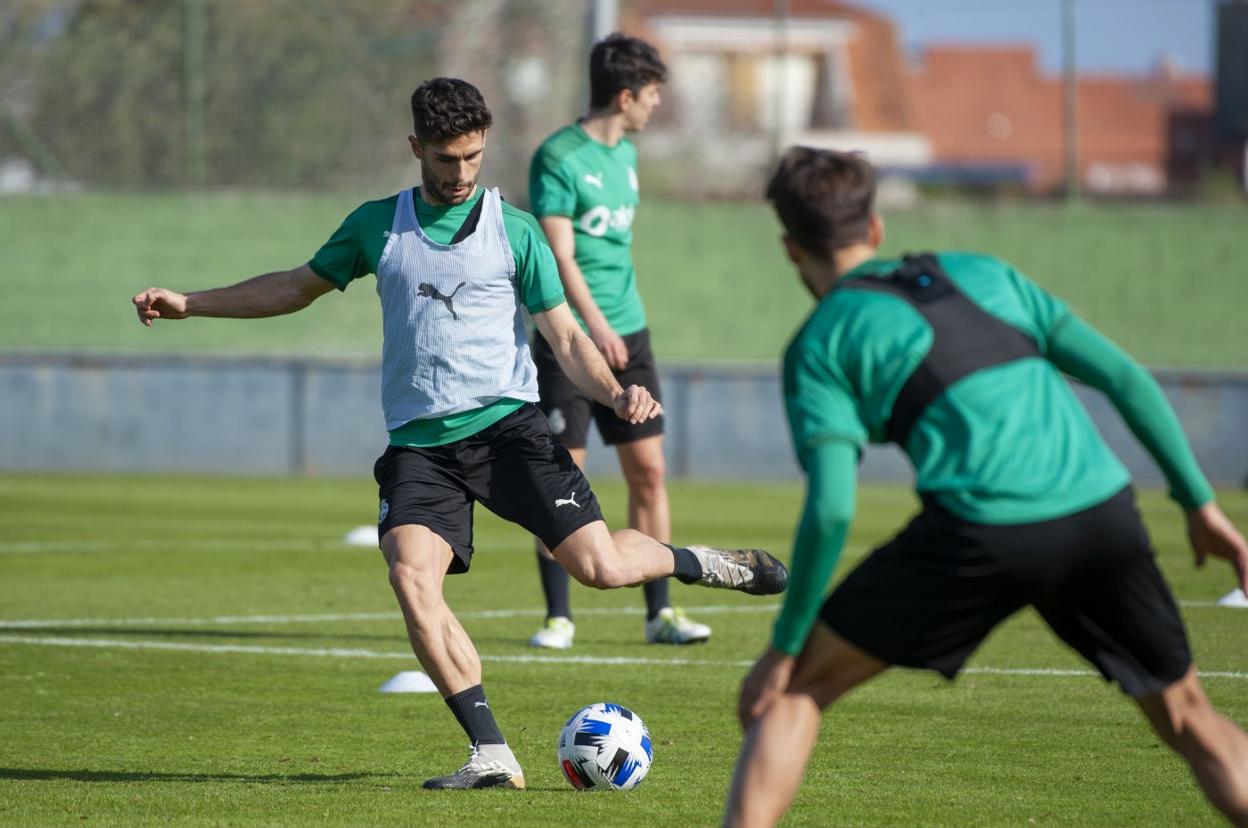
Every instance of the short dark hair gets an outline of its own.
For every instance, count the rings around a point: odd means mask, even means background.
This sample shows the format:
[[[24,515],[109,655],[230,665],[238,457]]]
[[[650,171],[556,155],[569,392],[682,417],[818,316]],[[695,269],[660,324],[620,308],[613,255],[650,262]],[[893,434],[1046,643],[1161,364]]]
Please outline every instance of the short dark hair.
[[[415,135],[422,142],[441,142],[458,136],[488,129],[493,123],[491,114],[478,88],[463,80],[444,77],[438,77],[421,83],[411,95],[411,105]]]
[[[787,233],[803,248],[823,259],[828,259],[836,249],[867,240],[875,193],[874,172],[862,154],[795,146],[786,151],[767,185],[766,198],[771,201]]]
[[[590,56],[590,106],[594,108],[605,107],[621,90],[628,89],[636,94],[645,86],[651,83],[664,83],[667,77],[667,69],[655,47],[640,39],[617,32],[609,35],[593,45]]]

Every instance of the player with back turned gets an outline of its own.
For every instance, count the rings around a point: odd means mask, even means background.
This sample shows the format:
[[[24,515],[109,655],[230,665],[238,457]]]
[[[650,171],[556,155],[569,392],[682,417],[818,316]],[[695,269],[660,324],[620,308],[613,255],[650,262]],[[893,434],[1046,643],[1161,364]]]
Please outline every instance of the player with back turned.
[[[788,346],[784,360],[785,401],[795,449],[808,478],[805,504],[794,543],[792,580],[768,648],[743,682],[738,713],[746,735],[727,803],[726,826],[772,826],[792,802],[817,735],[822,711],[846,693],[893,665],[934,670],[951,679],[993,628],[1024,606],[1033,605],[1056,634],[1132,698],[1160,737],[1186,761],[1209,801],[1235,823],[1248,826],[1248,735],[1214,710],[1197,677],[1183,624],[1136,509],[1128,472],[1103,441],[1062,374],[1103,391],[1161,468],[1185,517],[1198,565],[1210,554],[1233,564],[1241,587],[1248,587],[1248,545],[1218,507],[1170,406],[1152,376],[1114,344],[1006,262],[989,256],[946,252],[879,259],[884,223],[874,211],[872,168],[857,155],[797,147],[785,154],[766,191],[784,227],[783,247],[818,304]],[[866,442],[896,442],[913,462],[922,510],[896,538],[877,549],[822,600],[853,518],[858,454]]]
[[[523,304],[576,385],[623,420],[638,424],[659,415],[661,407],[643,386],[621,386],[567,308],[553,257],[532,217],[503,203],[497,191],[477,185],[492,117],[477,89],[461,79],[437,78],[418,86],[411,99],[414,130],[407,140],[421,167],[421,185],[357,208],[308,263],[222,288],[186,294],[152,287],[132,297],[141,323],[195,316],[256,318],[296,312],[336,287],[344,291],[353,281],[374,273],[383,316],[382,399],[390,444],[373,468],[380,495],[379,534],[391,584],[403,612],[412,649],[472,743],[469,761],[455,773],[427,780],[428,788],[525,787],[521,767],[502,735],[483,689],[481,657],[442,595],[445,575],[467,572],[473,556],[472,519],[476,501],[539,537],[577,581],[605,590],[674,575],[682,581],[767,595],[785,589],[784,566],[762,551],[670,546],[632,530],[609,533],[589,484],[567,453],[552,441],[546,418],[536,409],[537,383],[521,312]]]

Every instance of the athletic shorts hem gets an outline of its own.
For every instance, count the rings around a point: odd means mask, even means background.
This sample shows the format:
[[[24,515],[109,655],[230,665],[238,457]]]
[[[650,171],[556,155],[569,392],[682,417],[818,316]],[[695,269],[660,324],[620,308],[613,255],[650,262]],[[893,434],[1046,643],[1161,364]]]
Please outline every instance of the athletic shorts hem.
[[[826,609],[820,619],[832,632],[866,654],[893,667],[936,672],[948,680],[954,680],[965,665],[965,660],[960,661],[955,665],[916,660],[899,653],[891,655],[883,651],[887,647],[880,647],[878,641],[873,641],[869,635],[860,635],[837,619],[828,619]]]
[[[949,678],[955,678],[990,632],[1024,607],[1031,606],[1059,639],[1133,698],[1159,693],[1184,676],[1193,662],[1180,612],[1157,562],[1129,487],[1088,509],[1058,519],[1013,525],[976,524],[957,517],[926,496],[923,510],[897,537],[870,553],[829,595],[818,614],[831,630],[867,653],[896,666],[933,670]]]
[[[554,550],[578,530],[595,522],[606,522],[600,512],[596,513],[587,510],[585,514],[559,527],[553,532],[544,537],[538,538],[548,550]]]
[[[454,557],[448,570],[448,574],[463,574],[469,570],[474,549],[470,546],[466,547],[448,538],[446,530],[421,519],[410,519],[408,520],[401,520],[379,526],[380,539],[384,537],[391,530],[403,526],[420,526],[426,528],[449,546]]]
[[[1158,675],[1136,672],[1124,673],[1120,675],[1111,675],[1099,664],[1094,664],[1103,679],[1109,683],[1117,683],[1124,694],[1135,699],[1160,695],[1163,691],[1182,679],[1192,667],[1194,662],[1189,661],[1187,665],[1181,670],[1171,671],[1177,673],[1171,677],[1169,672]]]

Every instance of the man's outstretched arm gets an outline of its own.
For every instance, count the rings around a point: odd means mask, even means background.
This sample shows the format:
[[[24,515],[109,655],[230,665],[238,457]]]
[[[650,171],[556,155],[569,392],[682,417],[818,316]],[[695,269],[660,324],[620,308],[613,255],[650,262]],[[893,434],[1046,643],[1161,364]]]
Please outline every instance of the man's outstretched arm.
[[[302,309],[335,287],[331,282],[317,274],[306,264],[292,270],[264,274],[227,287],[184,294],[157,287],[149,288],[132,297],[139,321],[150,328],[154,319],[184,319],[192,316],[238,318],[261,318],[288,314]]]
[[[1248,590],[1248,544],[1215,503],[1213,491],[1198,465],[1176,414],[1152,375],[1109,339],[1078,317],[1071,315],[1060,322],[1048,342],[1048,358],[1063,372],[1105,393],[1134,434],[1158,464],[1170,485],[1171,496],[1186,510],[1189,537],[1199,566],[1209,554],[1228,560],[1235,568],[1242,589]]]
[[[602,404],[613,408],[617,416],[635,424],[647,421],[662,413],[662,407],[645,388],[635,385],[622,388],[593,342],[582,331],[564,302],[547,310],[533,314],[533,319],[542,335],[550,345],[561,368],[577,388]]]

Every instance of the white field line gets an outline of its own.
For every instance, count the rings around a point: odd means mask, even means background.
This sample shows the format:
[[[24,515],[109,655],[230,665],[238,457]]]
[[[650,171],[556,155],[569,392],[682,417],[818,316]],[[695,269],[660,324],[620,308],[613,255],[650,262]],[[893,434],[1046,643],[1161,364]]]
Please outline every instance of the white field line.
[[[340,648],[312,648],[193,644],[173,642],[0,635],[0,644],[81,648],[170,651],[221,654],[282,655],[414,661],[414,656],[409,652]],[[703,659],[530,655],[486,655],[480,656],[483,662],[596,665],[618,666],[711,667],[748,668],[754,663],[749,660],[713,660]],[[1035,677],[1097,677],[1099,673],[1089,670],[1068,669],[971,667],[963,670],[963,674]],[[1198,674],[1203,678],[1248,679],[1248,673],[1228,671],[1202,671]]]
[[[402,620],[399,611],[382,612],[262,615],[229,615],[198,617],[142,617],[43,619],[0,619],[0,631],[13,630],[78,627],[179,626],[191,627],[263,624],[291,624]],[[690,607],[699,615],[765,613],[778,611],[780,604],[751,602],[743,605],[712,605]],[[544,616],[544,610],[536,608],[524,609],[470,610],[455,613],[461,619],[500,619]],[[576,610],[579,616],[593,616],[642,615],[642,608],[586,608]],[[1218,608],[1217,601],[1209,600],[1179,601],[1183,608]]]
[[[84,618],[66,619],[0,619],[0,630],[10,630],[79,627],[174,626],[213,626],[263,624],[289,624],[356,621],[382,621],[403,620],[400,611],[352,613],[272,615],[230,615],[203,617],[181,617]],[[466,611],[455,613],[459,619],[500,619],[526,617],[544,618],[545,610],[534,608]],[[700,606],[694,608],[695,613],[704,615],[771,612],[778,610],[779,603],[752,603],[742,605]],[[577,615],[592,616],[640,615],[645,612],[640,608],[590,608],[577,610]]]

